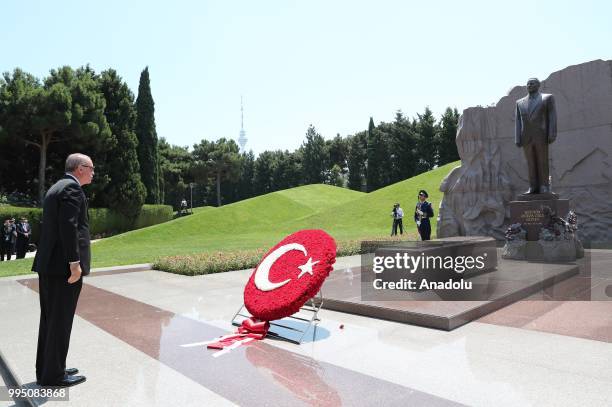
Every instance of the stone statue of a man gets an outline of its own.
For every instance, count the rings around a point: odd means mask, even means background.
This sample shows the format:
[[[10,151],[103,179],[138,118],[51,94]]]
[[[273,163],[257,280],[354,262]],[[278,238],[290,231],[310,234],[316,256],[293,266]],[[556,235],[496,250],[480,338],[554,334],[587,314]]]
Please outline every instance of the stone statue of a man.
[[[548,145],[556,140],[557,130],[555,102],[552,94],[543,94],[539,92],[540,82],[537,78],[530,78],[527,83],[528,95],[516,101],[515,142],[517,146],[522,147],[527,161],[530,187],[526,194],[550,193],[549,172],[549,156]]]

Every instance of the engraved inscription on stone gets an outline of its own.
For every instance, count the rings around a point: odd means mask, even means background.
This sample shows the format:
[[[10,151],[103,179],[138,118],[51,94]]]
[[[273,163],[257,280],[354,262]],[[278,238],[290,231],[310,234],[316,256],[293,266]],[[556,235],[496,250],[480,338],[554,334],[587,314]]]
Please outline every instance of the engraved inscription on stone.
[[[531,209],[533,210],[525,210],[520,216],[520,223],[529,225],[532,224],[541,224],[544,216],[542,210],[540,209],[534,209],[536,210]]]

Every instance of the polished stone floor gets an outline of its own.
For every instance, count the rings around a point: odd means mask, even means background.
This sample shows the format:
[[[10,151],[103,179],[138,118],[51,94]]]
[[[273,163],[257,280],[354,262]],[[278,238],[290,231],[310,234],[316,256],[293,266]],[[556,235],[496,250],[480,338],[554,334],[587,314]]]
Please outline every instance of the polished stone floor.
[[[233,331],[230,321],[242,302],[242,292],[249,270],[198,277],[179,276],[155,271],[94,273],[86,279],[77,311],[68,362],[88,377],[87,382],[71,389],[69,403],[47,401],[46,405],[109,406],[191,405],[366,406],[372,405],[431,406],[471,405],[478,406],[608,406],[612,392],[612,251],[592,250],[589,270],[523,300],[449,332],[322,309],[320,326],[300,345],[270,339],[246,345],[219,355],[199,343]],[[0,279],[0,351],[23,384],[33,387],[38,314],[37,280],[31,276]],[[339,259],[338,270],[357,265],[359,257]]]

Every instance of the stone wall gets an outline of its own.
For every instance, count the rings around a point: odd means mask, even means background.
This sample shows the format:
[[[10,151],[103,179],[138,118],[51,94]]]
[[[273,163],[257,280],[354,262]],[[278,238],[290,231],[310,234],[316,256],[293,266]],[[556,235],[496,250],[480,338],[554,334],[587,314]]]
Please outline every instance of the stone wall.
[[[552,190],[562,198],[570,199],[570,209],[575,210],[578,216],[580,238],[585,241],[612,242],[612,61],[598,60],[566,68],[552,74],[542,82],[540,92],[555,95],[558,120],[558,138],[550,145]],[[481,235],[489,235],[501,240],[509,221],[508,203],[528,188],[527,166],[522,150],[514,145],[514,113],[516,100],[528,94],[525,86],[516,86],[493,107],[476,107],[465,109],[460,119],[456,141],[462,164],[454,169],[442,182],[440,189],[444,194],[440,207],[437,228],[438,237]]]

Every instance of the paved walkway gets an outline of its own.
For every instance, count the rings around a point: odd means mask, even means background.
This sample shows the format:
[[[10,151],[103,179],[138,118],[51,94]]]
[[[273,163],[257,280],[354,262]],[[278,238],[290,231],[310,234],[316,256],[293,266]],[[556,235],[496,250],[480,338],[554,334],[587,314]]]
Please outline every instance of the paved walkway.
[[[450,332],[441,331],[324,310],[320,312],[321,323],[302,345],[267,339],[218,356],[203,346],[182,346],[213,339],[234,330],[229,321],[242,302],[242,291],[250,270],[195,277],[187,277],[155,271],[113,272],[94,273],[86,278],[75,320],[68,365],[78,367],[88,378],[87,382],[70,389],[70,402],[46,402],[51,405],[98,406],[204,405],[351,406],[372,405],[397,406],[446,406],[463,405],[486,406],[609,406],[612,395],[612,301],[538,301],[549,294],[542,293]],[[36,278],[30,275],[0,279],[0,350],[23,384],[34,388],[34,363],[39,314]],[[581,280],[566,283],[573,298],[585,299],[584,290],[603,292],[612,284],[611,251],[593,251],[588,284]],[[338,259],[337,270],[357,265],[359,256]]]

